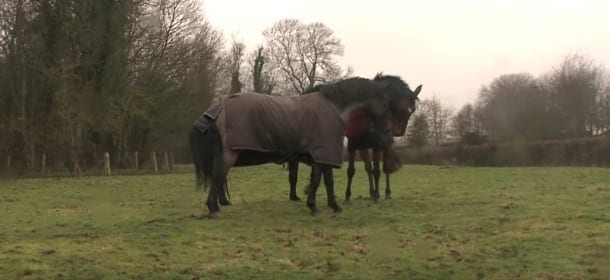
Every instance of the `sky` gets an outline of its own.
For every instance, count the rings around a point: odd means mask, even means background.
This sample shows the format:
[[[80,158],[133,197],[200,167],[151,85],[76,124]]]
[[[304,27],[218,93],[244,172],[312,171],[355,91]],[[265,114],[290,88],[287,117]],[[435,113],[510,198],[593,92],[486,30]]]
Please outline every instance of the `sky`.
[[[445,0],[301,0],[202,0],[204,14],[214,27],[222,31],[229,42],[233,36],[243,41],[251,51],[264,42],[262,32],[280,19],[295,18],[307,23],[320,22],[328,26],[342,42],[345,47],[344,55],[337,59],[342,66],[353,66],[355,76],[371,78],[378,72],[400,76],[413,88],[423,83],[421,98],[437,96],[443,104],[459,109],[464,104],[475,101],[482,86],[487,85],[495,78],[503,74],[528,72],[536,77],[550,71],[561,63],[564,57],[571,53],[583,54],[606,67],[610,67],[610,1],[578,0],[569,1],[531,0]]]

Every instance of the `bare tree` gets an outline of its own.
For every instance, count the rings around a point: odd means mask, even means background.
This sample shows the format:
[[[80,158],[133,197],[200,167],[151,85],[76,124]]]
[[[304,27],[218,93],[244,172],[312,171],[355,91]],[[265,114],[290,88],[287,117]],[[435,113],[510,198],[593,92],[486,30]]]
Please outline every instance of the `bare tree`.
[[[43,106],[36,97],[37,89],[37,79],[33,72],[37,66],[30,62],[35,55],[36,37],[27,29],[33,24],[35,17],[34,8],[31,1],[18,0],[14,1],[4,1],[0,6],[0,31],[2,42],[1,47],[5,73],[3,88],[0,91],[3,96],[3,100],[5,109],[3,113],[7,128],[15,136],[21,138],[19,150],[23,150],[27,168],[31,168],[36,154],[36,147],[40,142],[40,131],[36,121],[38,113],[29,105]]]
[[[413,147],[420,148],[425,146],[429,143],[430,131],[430,127],[428,123],[428,119],[426,115],[423,111],[418,110],[413,117],[413,119],[410,123],[408,131],[407,139],[408,141],[408,145]]]
[[[595,122],[596,103],[604,91],[607,84],[605,71],[604,67],[587,57],[579,54],[572,54],[565,57],[561,64],[548,75],[545,85],[549,96],[550,106],[550,110],[557,122],[558,128],[556,132],[556,137],[562,138],[571,137],[580,137],[592,135],[596,129]]]
[[[265,68],[267,61],[267,56],[264,51],[263,47],[259,47],[251,56],[252,78],[253,90],[256,92],[268,94],[272,93],[276,83],[276,78],[273,73],[273,72],[268,69],[270,67]]]
[[[434,144],[438,146],[439,145],[446,141],[449,135],[449,124],[453,109],[449,108],[442,104],[438,96],[435,96],[431,99],[423,101],[424,105],[422,105],[427,107],[426,111],[432,139]]]
[[[335,36],[333,31],[322,23],[312,23],[306,24],[296,19],[286,19],[276,22],[271,28],[264,30],[265,42],[265,47],[268,51],[272,66],[279,69],[283,80],[288,83],[294,92],[299,93],[313,86],[318,82],[324,82],[336,79],[344,72],[335,60],[335,56],[343,55],[344,48],[340,40]]]
[[[141,73],[137,85],[147,100],[150,107],[146,109],[141,128],[145,128],[147,144],[159,147],[175,147],[177,143],[183,143],[180,132],[187,130],[192,120],[198,116],[221,86],[220,77],[223,73],[222,34],[212,28],[211,24],[202,17],[199,0],[151,0],[152,6],[149,4],[143,16],[144,40],[144,68],[139,71]],[[136,136],[143,134],[136,131]]]
[[[456,138],[463,140],[467,133],[478,132],[480,131],[479,125],[475,115],[475,108],[472,104],[468,103],[463,106],[452,119],[452,124],[453,132]]]
[[[602,95],[598,99],[596,111],[596,118],[595,129],[594,134],[596,135],[609,133],[607,132],[610,131],[610,85],[606,85],[606,89]]]
[[[230,73],[231,79],[230,89],[229,93],[235,93],[240,92],[242,88],[242,84],[240,80],[240,74],[241,66],[243,62],[244,53],[245,49],[245,44],[240,41],[236,41],[234,37],[232,44],[230,48],[228,59],[228,65]]]
[[[127,151],[141,148],[163,142],[176,144],[176,140],[166,140],[178,130],[182,131],[201,111],[217,83],[219,50],[222,43],[221,36],[201,17],[198,0],[140,0],[118,1],[73,0],[57,1],[29,0],[0,1],[0,122],[0,146],[22,158],[26,169],[33,168],[40,153],[47,153],[49,162],[56,158],[71,162],[75,171],[86,157],[90,164],[95,164],[95,150],[111,152],[120,164],[126,160]]]
[[[451,127],[453,136],[461,143],[470,144],[480,144],[486,141],[487,137],[481,125],[481,109],[469,103],[463,106],[451,120]]]
[[[548,138],[548,125],[549,119],[547,111],[547,101],[545,93],[541,90],[539,84],[535,78],[528,74],[523,73],[519,74],[511,74],[503,75],[497,78],[488,86],[482,88],[477,101],[477,105],[480,109],[480,123],[493,141],[504,141],[520,139],[523,140],[532,140]]]

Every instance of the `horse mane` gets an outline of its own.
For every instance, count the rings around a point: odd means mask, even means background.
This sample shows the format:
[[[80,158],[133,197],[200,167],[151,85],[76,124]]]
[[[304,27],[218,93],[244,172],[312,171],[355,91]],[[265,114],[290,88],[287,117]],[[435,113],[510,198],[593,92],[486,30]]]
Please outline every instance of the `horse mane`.
[[[409,94],[413,99],[418,100],[420,99],[415,95],[413,95],[413,91],[409,87],[408,83],[398,76],[392,75],[384,75],[383,72],[378,72],[375,76],[373,80],[375,81],[384,82],[384,81],[389,83],[391,87],[399,87],[399,88],[403,87],[407,89]]]
[[[344,107],[354,102],[363,101],[373,98],[382,98],[380,94],[383,90],[383,87],[380,82],[360,77],[352,77],[332,83],[318,85],[308,89],[303,94],[314,92],[320,92],[322,96],[334,103],[342,107]]]
[[[384,75],[383,72],[380,72],[376,74],[373,80],[376,81],[387,81],[391,83],[407,87],[408,88],[409,87],[407,83],[401,78],[399,76],[391,75]]]
[[[419,100],[410,89],[408,84],[403,79],[398,76],[392,75],[385,75],[379,71],[372,80],[360,77],[354,77],[345,79],[332,83],[320,84],[307,89],[300,94],[306,94],[315,92],[319,92],[326,98],[342,107],[350,104],[354,102],[367,100],[373,98],[382,98],[380,93],[388,92],[391,99],[400,98],[401,95],[407,95],[415,100]]]

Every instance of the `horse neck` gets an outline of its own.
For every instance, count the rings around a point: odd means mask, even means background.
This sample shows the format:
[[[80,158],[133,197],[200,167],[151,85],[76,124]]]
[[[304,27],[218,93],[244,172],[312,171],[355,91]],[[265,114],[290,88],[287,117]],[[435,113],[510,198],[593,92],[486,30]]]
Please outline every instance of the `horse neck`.
[[[340,112],[342,116],[349,115],[354,110],[372,103],[374,102],[378,102],[381,97],[379,93],[384,91],[381,84],[364,79],[349,79],[336,84],[323,87],[320,88],[320,92],[322,96],[335,105]]]

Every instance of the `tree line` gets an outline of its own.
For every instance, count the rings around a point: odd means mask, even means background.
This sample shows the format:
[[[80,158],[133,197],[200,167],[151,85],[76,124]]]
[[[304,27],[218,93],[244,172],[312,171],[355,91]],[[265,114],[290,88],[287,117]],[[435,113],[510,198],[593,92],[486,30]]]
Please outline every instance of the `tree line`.
[[[343,53],[343,45],[330,28],[320,23],[306,23],[293,19],[281,20],[264,31],[265,41],[251,53],[237,40],[227,44],[222,33],[206,20],[198,0],[11,0],[0,2],[0,156],[23,170],[34,170],[40,167],[40,160],[43,156],[51,167],[70,169],[101,167],[104,153],[109,152],[116,167],[134,166],[134,150],[145,154],[153,150],[172,150],[181,161],[189,161],[187,134],[192,123],[215,98],[244,89],[270,94],[295,94],[317,83],[340,78],[350,73],[337,64],[335,58]]]
[[[51,162],[61,161],[62,165],[90,166],[99,164],[103,152],[110,152],[118,165],[125,165],[131,160],[129,151],[151,148],[153,144],[164,147],[176,142],[184,142],[184,131],[194,117],[208,102],[218,83],[217,72],[220,67],[221,35],[201,16],[198,0],[140,0],[118,1],[74,0],[9,0],[0,3],[0,94],[0,153],[20,160],[24,169],[34,169],[40,155],[44,153]]]
[[[503,74],[481,88],[475,101],[467,104],[456,111],[452,108],[443,104],[438,97],[422,101],[411,121],[409,133],[407,137],[409,145],[415,147],[453,143],[480,144],[484,142],[504,142],[571,139],[602,135],[608,133],[610,126],[610,82],[606,68],[593,59],[581,54],[569,54],[558,65],[537,78],[527,73]]]
[[[237,38],[230,41],[205,18],[198,0],[11,0],[0,2],[0,158],[12,158],[12,164],[26,170],[36,170],[43,155],[49,166],[69,169],[101,167],[105,151],[111,155],[114,168],[134,166],[134,152],[173,151],[178,161],[189,162],[187,135],[192,123],[212,101],[231,93],[247,90],[276,95],[295,95],[315,85],[351,76],[354,69],[339,65],[336,58],[343,55],[344,46],[332,29],[322,23],[308,23],[295,19],[279,20],[263,32],[264,40],[251,51]],[[559,139],[604,134],[610,127],[610,98],[607,74],[603,66],[582,55],[570,55],[557,67],[537,78],[525,73],[502,75],[480,90],[477,100],[457,110],[446,105],[436,96],[421,101],[403,140],[415,147],[461,142],[474,144],[489,141]]]

